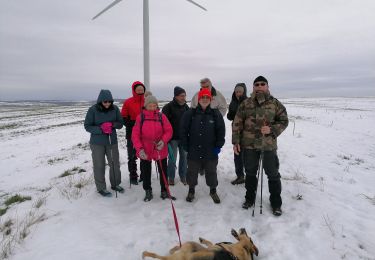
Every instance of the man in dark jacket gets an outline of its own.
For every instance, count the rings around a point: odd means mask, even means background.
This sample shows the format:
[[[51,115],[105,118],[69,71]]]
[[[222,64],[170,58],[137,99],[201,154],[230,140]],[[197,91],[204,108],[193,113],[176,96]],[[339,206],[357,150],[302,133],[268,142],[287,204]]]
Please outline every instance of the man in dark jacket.
[[[134,126],[136,118],[141,112],[143,108],[144,104],[144,94],[146,89],[143,83],[139,81],[135,81],[131,86],[132,92],[132,96],[124,101],[121,112],[126,128],[127,151],[128,155],[128,166],[130,183],[134,185],[138,184],[137,164],[136,161],[137,160],[136,153],[131,138],[132,134],[132,130]]]
[[[237,112],[238,108],[242,101],[244,101],[247,97],[247,93],[246,84],[244,83],[237,83],[234,89],[234,91],[232,95],[232,98],[227,115],[228,120],[233,121]],[[237,178],[231,182],[234,185],[245,183],[244,173],[243,156],[242,152],[240,152],[238,156],[235,152],[234,157],[235,171]]]
[[[175,172],[176,168],[177,156],[177,149],[179,152],[179,165],[178,169],[179,175],[181,182],[185,185],[187,184],[186,179],[187,160],[186,155],[187,155],[182,146],[180,139],[179,129],[182,116],[189,108],[186,102],[186,93],[184,89],[178,86],[174,87],[174,96],[173,100],[163,107],[162,111],[167,117],[172,126],[173,130],[173,135],[171,141],[168,143],[171,147],[173,152],[173,156],[169,158],[168,163],[168,168],[167,173],[169,181],[169,185],[174,185]]]
[[[113,190],[123,193],[124,189],[119,185],[121,182],[121,176],[118,145],[116,129],[121,129],[123,125],[122,118],[118,107],[113,104],[113,100],[111,92],[108,90],[101,90],[97,100],[97,104],[90,107],[86,115],[84,126],[87,132],[91,133],[90,140],[90,146],[92,153],[94,177],[97,190],[102,196],[111,196],[112,194],[106,189],[105,174],[105,157],[107,157],[108,164],[110,168],[110,181],[112,190]]]
[[[269,199],[275,216],[279,216],[282,214],[281,207],[282,203],[281,194],[281,183],[279,169],[279,162],[277,154],[277,137],[285,130],[288,125],[288,118],[286,109],[280,102],[270,94],[267,78],[260,76],[253,81],[253,90],[251,97],[242,102],[239,107],[233,122],[232,133],[232,137],[233,151],[237,154],[242,151],[246,175],[245,185],[246,189],[245,201],[242,207],[246,209],[254,205],[258,182],[257,173],[260,157],[263,153],[263,167],[268,178],[268,184],[270,195]]]
[[[198,104],[197,108],[192,108],[185,112],[181,121],[180,136],[183,147],[188,153],[187,157],[188,159],[187,182],[189,186],[189,191],[186,200],[191,203],[194,199],[195,193],[195,187],[198,183],[198,172],[201,167],[205,170],[206,183],[210,188],[210,195],[215,203],[220,203],[220,199],[216,192],[216,188],[218,184],[217,173],[218,155],[225,141],[225,124],[223,118],[218,109],[213,109],[209,106],[212,98],[210,90],[206,89],[202,89],[198,95]]]

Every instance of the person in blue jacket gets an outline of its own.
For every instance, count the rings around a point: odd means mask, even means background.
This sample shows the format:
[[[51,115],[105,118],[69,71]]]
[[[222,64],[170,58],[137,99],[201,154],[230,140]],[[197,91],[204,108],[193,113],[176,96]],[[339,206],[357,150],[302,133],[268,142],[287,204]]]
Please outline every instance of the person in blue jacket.
[[[118,145],[116,129],[121,129],[123,126],[123,120],[118,107],[113,104],[114,100],[110,91],[102,89],[97,99],[97,103],[89,108],[84,123],[85,130],[91,134],[90,139],[90,146],[92,153],[94,177],[97,190],[100,195],[107,197],[112,196],[112,193],[107,190],[105,178],[105,157],[107,157],[108,164],[110,168],[110,177],[111,189],[118,192],[123,193],[124,189],[120,186],[121,180],[121,176]]]

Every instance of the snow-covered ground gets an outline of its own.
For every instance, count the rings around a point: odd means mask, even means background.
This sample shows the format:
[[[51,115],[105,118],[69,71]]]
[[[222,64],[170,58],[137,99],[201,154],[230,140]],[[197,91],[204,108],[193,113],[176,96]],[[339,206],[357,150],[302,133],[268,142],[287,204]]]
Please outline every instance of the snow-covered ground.
[[[217,191],[223,203],[217,205],[212,202],[203,177],[200,178],[194,203],[186,203],[187,187],[178,182],[171,190],[177,198],[175,202],[183,241],[196,240],[201,236],[214,242],[233,241],[229,230],[245,227],[260,251],[258,259],[375,259],[375,98],[324,98],[318,99],[281,99],[286,106],[290,119],[289,127],[278,139],[283,190],[282,194],[284,214],[280,217],[273,216],[269,208],[267,181],[264,190],[262,216],[257,207],[254,218],[251,210],[243,210],[241,206],[245,192],[244,186],[234,186],[229,183],[235,177],[231,144],[231,124],[226,120],[227,131],[226,143],[220,155],[218,170],[219,185]],[[5,252],[13,251],[9,259],[43,259],[66,260],[97,259],[128,260],[141,259],[141,251],[148,250],[163,254],[178,243],[174,225],[170,202],[161,200],[158,195],[160,190],[156,174],[153,175],[154,199],[148,203],[143,202],[144,192],[141,185],[129,187],[124,130],[119,132],[122,177],[125,193],[113,198],[101,198],[96,192],[92,177],[91,154],[88,145],[89,134],[83,129],[83,119],[90,104],[22,103],[0,103],[0,209],[5,209],[4,200],[16,194],[31,196],[31,200],[9,206],[5,214],[0,217],[1,247],[0,260]],[[66,177],[58,177],[65,172],[73,174]],[[257,205],[261,202],[258,195]]]

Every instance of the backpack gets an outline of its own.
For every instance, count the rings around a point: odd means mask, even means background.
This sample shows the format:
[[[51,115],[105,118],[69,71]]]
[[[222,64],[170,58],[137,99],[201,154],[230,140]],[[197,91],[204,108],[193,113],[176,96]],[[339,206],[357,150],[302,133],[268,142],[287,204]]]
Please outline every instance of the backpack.
[[[140,121],[141,125],[140,127],[141,129],[141,133],[142,131],[143,124],[145,120],[148,121],[156,121],[160,122],[163,129],[162,113],[160,112],[158,112],[158,118],[157,120],[155,119],[146,119],[144,114],[142,110],[141,115],[141,123]]]

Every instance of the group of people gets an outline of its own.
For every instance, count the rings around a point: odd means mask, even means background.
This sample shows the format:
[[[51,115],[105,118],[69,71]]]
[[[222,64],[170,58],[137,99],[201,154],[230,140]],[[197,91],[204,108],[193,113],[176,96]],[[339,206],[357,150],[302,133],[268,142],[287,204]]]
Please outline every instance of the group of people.
[[[137,185],[142,182],[145,193],[144,201],[153,200],[151,181],[152,160],[156,162],[156,167],[160,175],[161,199],[176,198],[170,194],[168,187],[175,184],[176,168],[181,183],[188,186],[186,201],[191,203],[195,198],[195,187],[198,183],[199,174],[205,175],[206,184],[209,188],[209,193],[214,203],[220,203],[220,198],[217,193],[218,180],[217,175],[218,158],[225,141],[225,124],[223,118],[227,112],[228,108],[225,98],[212,84],[209,78],[203,78],[200,82],[200,90],[192,97],[190,107],[186,103],[186,91],[177,85],[174,89],[174,98],[160,110],[157,98],[148,91],[142,82],[136,81],[131,85],[132,96],[124,101],[121,111],[114,103],[110,90],[101,90],[96,104],[89,108],[84,122],[85,130],[91,133],[90,146],[92,153],[94,177],[97,190],[103,196],[113,195],[106,189],[105,174],[105,157],[107,157],[110,173],[109,178],[112,190],[123,193],[125,189],[120,185],[121,179],[118,145],[116,130],[126,126],[126,135],[129,177],[131,185]],[[236,84],[229,107],[227,118],[232,121],[232,139],[236,179],[230,182],[234,185],[245,183],[246,191],[245,200],[242,206],[245,210],[254,205],[258,182],[259,162],[263,159],[263,167],[268,179],[271,206],[275,216],[281,215],[281,185],[277,152],[277,137],[284,131],[288,124],[287,112],[284,106],[270,94],[268,82],[262,75],[253,81],[253,91],[248,98],[245,82]],[[140,175],[137,171],[137,158],[140,158]],[[177,153],[179,158],[177,164]]]

